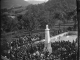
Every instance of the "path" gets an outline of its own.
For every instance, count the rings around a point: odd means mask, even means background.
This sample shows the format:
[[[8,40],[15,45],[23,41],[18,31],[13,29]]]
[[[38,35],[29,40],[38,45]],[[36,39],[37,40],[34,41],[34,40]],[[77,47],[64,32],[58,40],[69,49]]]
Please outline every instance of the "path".
[[[50,38],[51,40],[51,42],[59,41],[63,40],[67,41],[70,40],[68,41],[73,42],[73,40],[76,40],[77,36],[76,34],[78,33],[76,31],[73,32],[72,30],[71,33],[74,33],[75,32],[75,35],[66,36],[66,34],[70,33],[70,31],[68,32],[62,33],[58,35],[54,36]],[[46,40],[44,39],[40,41],[36,41],[35,43],[44,42]]]

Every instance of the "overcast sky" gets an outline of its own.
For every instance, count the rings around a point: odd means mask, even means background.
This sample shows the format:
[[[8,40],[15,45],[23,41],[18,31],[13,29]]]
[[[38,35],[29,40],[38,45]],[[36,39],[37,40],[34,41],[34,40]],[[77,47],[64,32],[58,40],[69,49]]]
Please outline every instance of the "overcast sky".
[[[49,1],[47,0],[23,0],[32,4],[38,4],[43,3]]]

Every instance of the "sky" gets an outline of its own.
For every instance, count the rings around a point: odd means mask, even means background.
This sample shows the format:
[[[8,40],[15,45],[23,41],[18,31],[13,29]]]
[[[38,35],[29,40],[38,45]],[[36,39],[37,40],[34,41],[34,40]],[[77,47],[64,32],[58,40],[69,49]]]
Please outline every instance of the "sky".
[[[49,1],[47,0],[24,0],[27,1]]]
[[[49,1],[47,0],[23,0],[32,4],[38,4],[43,3]]]

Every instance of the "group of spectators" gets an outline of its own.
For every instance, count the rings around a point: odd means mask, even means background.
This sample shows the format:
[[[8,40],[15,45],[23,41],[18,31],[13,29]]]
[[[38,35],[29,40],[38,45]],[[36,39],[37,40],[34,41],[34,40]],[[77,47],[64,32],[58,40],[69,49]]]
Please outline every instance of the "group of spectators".
[[[21,37],[17,40],[15,40],[10,43],[4,42],[6,43],[6,47],[5,47],[2,45],[1,47],[3,48],[1,54],[4,58],[5,57],[10,60],[76,60],[77,53],[76,55],[76,51],[75,44],[74,40],[73,43],[72,43],[68,41],[60,41],[62,42],[58,41],[57,41],[53,43],[51,43],[52,51],[52,52],[50,55],[48,51],[43,51],[44,49],[44,42],[42,42],[35,44],[34,43],[28,36],[28,38],[24,38],[22,37],[21,39]]]
[[[44,39],[39,35],[33,35],[35,36],[30,36],[18,37],[18,39],[13,41],[10,43],[9,44],[6,40],[2,40],[4,41],[0,43],[2,43],[1,48],[1,56],[2,60],[5,60],[3,57],[8,58],[6,60],[8,59],[9,60],[76,60],[77,55],[76,51],[75,42],[73,41],[72,43],[68,41],[57,41],[53,43],[51,43],[52,51],[52,52],[50,55],[48,51],[44,51],[44,42],[40,42],[36,44],[33,43],[37,41],[37,40],[41,41],[39,40]],[[55,32],[55,33],[59,34],[61,32],[59,31]]]

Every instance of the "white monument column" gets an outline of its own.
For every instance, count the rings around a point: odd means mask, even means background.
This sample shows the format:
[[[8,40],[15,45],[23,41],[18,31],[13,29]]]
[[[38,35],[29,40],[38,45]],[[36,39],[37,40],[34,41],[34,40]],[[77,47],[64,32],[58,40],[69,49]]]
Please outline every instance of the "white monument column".
[[[45,45],[44,49],[48,50],[51,54],[52,52],[52,51],[50,39],[50,34],[49,30],[50,30],[48,27],[48,25],[46,25],[45,34]]]
[[[50,28],[49,30],[48,25],[46,25],[45,34],[45,43],[50,43],[50,34],[49,32]]]

